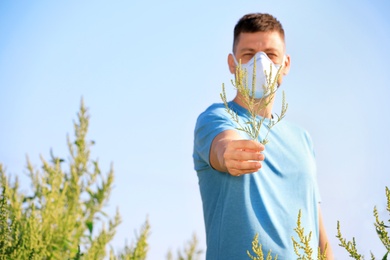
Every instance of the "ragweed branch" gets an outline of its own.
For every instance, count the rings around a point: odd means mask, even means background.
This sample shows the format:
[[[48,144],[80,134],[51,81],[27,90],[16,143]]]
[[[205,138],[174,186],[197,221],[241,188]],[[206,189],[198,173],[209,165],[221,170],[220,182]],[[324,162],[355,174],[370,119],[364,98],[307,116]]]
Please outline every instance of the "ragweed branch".
[[[301,216],[302,218],[301,210],[299,210],[297,222],[297,227],[294,229],[298,236],[299,240],[298,242],[293,236],[292,239],[293,245],[295,254],[296,254],[298,258],[296,259],[301,260],[314,260],[313,256],[313,249],[310,244],[310,242],[312,238],[312,232],[310,231],[308,235],[305,235],[305,231],[301,224]],[[326,243],[324,251],[322,253],[320,248],[318,248],[317,260],[326,260],[326,255],[327,245]]]
[[[382,259],[385,260],[390,256],[390,234],[386,229],[390,228],[390,220],[389,218],[388,223],[383,222],[385,221],[380,220],[378,211],[376,207],[374,207],[374,212],[373,212],[375,219],[375,226],[376,232],[378,236],[385,248],[386,252]],[[347,241],[342,235],[340,226],[340,222],[338,220],[337,225],[337,237],[340,242],[340,246],[345,248],[349,254],[350,257],[359,260],[364,259],[364,256],[358,253],[357,249],[357,245],[354,236],[351,241]],[[386,186],[387,210],[390,214],[390,188]],[[373,253],[371,251],[371,259],[376,259]]]
[[[252,250],[255,254],[257,256],[252,256],[252,254],[247,249],[247,253],[250,259],[255,260],[264,260],[264,255],[261,244],[259,244],[258,238],[258,234],[256,234],[252,242]],[[275,255],[274,259],[271,254],[272,252],[270,249],[268,252],[265,260],[277,260],[279,256]]]
[[[296,260],[314,260],[313,253],[313,249],[310,244],[312,238],[312,234],[311,230],[307,236],[305,233],[304,227],[302,227],[301,220],[302,215],[300,210],[299,210],[297,222],[297,227],[293,230],[296,232],[298,240],[291,236],[295,255],[297,256]],[[247,253],[250,259],[255,260],[272,260],[271,250],[268,251],[266,258],[258,239],[258,232],[252,240],[252,251],[256,254],[253,256],[247,249]],[[327,244],[326,244],[323,253],[319,247],[316,259],[319,260],[327,260],[326,256]],[[279,257],[276,254],[274,260],[275,260]]]
[[[225,105],[227,111],[232,118],[238,125],[237,130],[245,132],[253,140],[258,140],[261,128],[265,120],[265,117],[257,117],[273,100],[277,89],[277,81],[280,75],[282,66],[281,65],[277,72],[277,76],[273,79],[272,74],[272,66],[270,66],[270,74],[266,75],[267,86],[263,85],[264,97],[257,99],[255,98],[256,70],[256,62],[255,60],[253,71],[253,77],[251,90],[248,86],[247,79],[248,77],[246,69],[243,69],[240,61],[236,69],[235,80],[231,80],[233,85],[241,95],[242,102],[246,105],[249,115],[249,120],[245,122],[239,120],[238,114],[229,107],[226,96],[225,87],[222,83],[222,93],[220,94],[221,98]],[[285,116],[288,106],[285,99],[285,94],[283,90],[282,95],[282,106],[280,115],[275,114],[276,118],[273,117],[266,126],[268,130],[264,138],[260,140],[260,143],[265,144],[269,143],[267,138],[271,128],[281,121]]]

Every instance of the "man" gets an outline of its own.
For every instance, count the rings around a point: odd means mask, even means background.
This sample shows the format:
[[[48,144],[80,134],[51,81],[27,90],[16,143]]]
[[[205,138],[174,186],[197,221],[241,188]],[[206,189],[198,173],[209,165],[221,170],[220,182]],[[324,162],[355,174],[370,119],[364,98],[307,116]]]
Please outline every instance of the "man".
[[[195,129],[194,150],[193,155],[195,168],[197,172],[203,205],[207,246],[206,259],[212,260],[221,259],[248,259],[247,250],[251,251],[253,238],[257,234],[265,256],[270,251],[281,260],[289,260],[297,258],[293,248],[292,236],[299,241],[294,230],[297,225],[298,212],[302,211],[301,224],[307,234],[312,231],[311,246],[314,251],[313,257],[316,257],[318,246],[323,253],[327,243],[327,259],[334,259],[323,224],[319,204],[320,198],[317,185],[315,161],[311,139],[305,130],[283,120],[273,127],[267,138],[269,142],[266,147],[257,140],[249,140],[245,133],[237,130],[238,125],[227,112],[223,103],[210,105],[199,117]],[[246,15],[239,20],[234,29],[233,53],[228,55],[228,64],[230,72],[234,74],[239,63],[249,68],[255,58],[258,66],[262,61],[280,69],[280,77],[276,79],[279,87],[284,76],[288,74],[290,66],[290,56],[285,54],[285,39],[283,27],[277,19],[268,14],[255,13]],[[264,124],[259,138],[264,138],[267,123],[272,119],[273,99],[260,96],[258,100],[265,107],[259,111],[259,119],[264,118]],[[247,107],[240,92],[228,105],[244,123],[248,116]],[[263,76],[261,69],[255,76]]]

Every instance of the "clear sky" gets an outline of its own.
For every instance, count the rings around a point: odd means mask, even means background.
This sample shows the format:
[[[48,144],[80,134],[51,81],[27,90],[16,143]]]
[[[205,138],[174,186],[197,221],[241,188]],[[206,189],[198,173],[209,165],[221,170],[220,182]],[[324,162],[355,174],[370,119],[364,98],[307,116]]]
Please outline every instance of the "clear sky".
[[[91,114],[89,138],[97,142],[92,151],[92,158],[99,159],[103,171],[108,171],[111,161],[115,170],[115,185],[107,210],[113,216],[116,206],[120,210],[123,221],[112,244],[117,249],[134,238],[134,234],[148,217],[152,228],[149,259],[164,259],[168,249],[176,251],[196,233],[200,241],[200,248],[205,249],[203,218],[197,180],[192,161],[193,131],[197,116],[209,105],[219,101],[222,82],[228,87],[228,99],[235,97],[226,61],[232,45],[233,26],[241,16],[250,12],[270,12],[283,23],[286,33],[287,53],[291,55],[292,68],[283,85],[289,106],[286,119],[298,123],[310,132],[314,141],[318,167],[318,176],[322,199],[322,208],[326,226],[337,259],[346,259],[347,255],[335,239],[337,219],[341,221],[342,231],[349,240],[354,235],[361,251],[368,257],[370,249],[380,257],[384,251],[374,232],[372,210],[377,205],[383,219],[387,219],[385,208],[385,186],[390,186],[390,172],[388,164],[390,160],[390,86],[389,62],[390,58],[390,2],[386,0],[272,1],[131,1],[20,1],[2,0],[0,5],[0,162],[5,165],[9,174],[19,175],[26,190],[29,184],[25,176],[26,154],[36,167],[40,166],[39,154],[47,158],[51,147],[56,155],[67,158],[66,135],[73,136],[73,124],[82,96]]]

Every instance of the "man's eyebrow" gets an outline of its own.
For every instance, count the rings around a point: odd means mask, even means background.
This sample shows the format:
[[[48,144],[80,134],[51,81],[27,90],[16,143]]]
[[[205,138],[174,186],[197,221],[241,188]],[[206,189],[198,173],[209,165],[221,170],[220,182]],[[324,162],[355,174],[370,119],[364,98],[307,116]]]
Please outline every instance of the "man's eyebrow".
[[[271,51],[278,52],[280,51],[276,48],[271,47],[266,49],[263,51],[265,52]]]
[[[257,51],[254,49],[249,47],[245,47],[241,49],[240,48],[240,52],[245,52],[247,51],[256,53]],[[280,51],[276,48],[271,47],[267,48],[264,50],[262,51],[264,52],[275,51],[273,52],[278,52]]]
[[[256,52],[256,50],[252,48],[244,48],[240,49],[241,52],[248,51],[252,52]]]

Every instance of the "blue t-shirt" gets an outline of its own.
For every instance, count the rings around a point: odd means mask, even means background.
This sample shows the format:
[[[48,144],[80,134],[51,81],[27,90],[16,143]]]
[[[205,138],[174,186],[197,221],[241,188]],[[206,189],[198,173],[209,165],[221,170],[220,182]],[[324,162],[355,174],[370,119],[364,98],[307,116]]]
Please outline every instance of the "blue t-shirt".
[[[311,245],[314,251],[313,257],[316,257],[319,239],[318,206],[320,198],[317,185],[315,159],[311,140],[307,132],[300,128],[283,120],[274,126],[268,136],[269,141],[264,150],[265,159],[262,164],[262,168],[257,172],[236,177],[213,169],[210,164],[209,155],[212,141],[220,133],[227,130],[236,129],[237,124],[231,120],[231,116],[226,112],[224,104],[213,104],[200,115],[196,123],[193,156],[195,169],[198,176],[205,223],[207,248],[206,259],[212,260],[225,259],[248,259],[247,249],[254,255],[251,242],[257,233],[265,255],[272,249],[272,256],[278,255],[278,259],[283,260],[297,259],[291,237],[294,236],[299,241],[294,230],[297,226],[298,211],[302,211],[301,224],[304,228],[306,235],[312,232]],[[234,102],[229,102],[229,107],[237,113],[243,122],[248,121],[248,111]],[[261,132],[261,137],[265,136],[269,120],[265,119]],[[248,139],[246,133],[239,131],[244,139]]]

